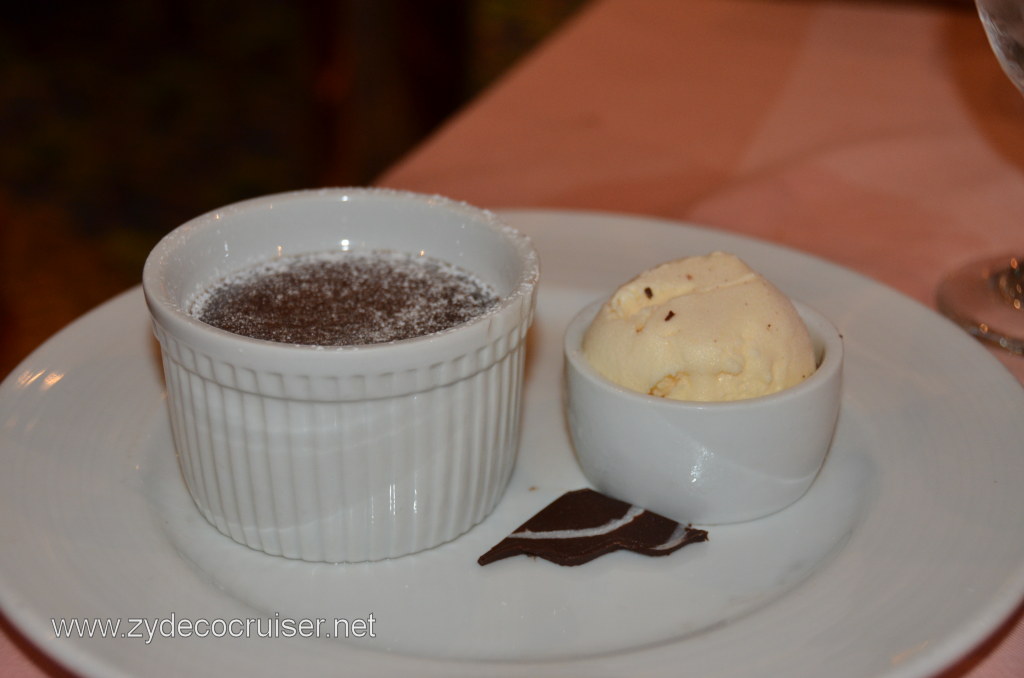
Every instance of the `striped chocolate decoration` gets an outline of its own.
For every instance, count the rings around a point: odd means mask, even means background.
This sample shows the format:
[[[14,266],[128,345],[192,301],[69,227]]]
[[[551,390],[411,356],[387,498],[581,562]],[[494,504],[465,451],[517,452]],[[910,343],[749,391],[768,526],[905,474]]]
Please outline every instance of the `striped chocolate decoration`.
[[[650,556],[664,556],[692,543],[707,541],[708,531],[686,526],[655,513],[586,488],[566,493],[551,503],[477,560],[480,566],[518,554],[544,558],[559,565],[570,566],[580,565],[612,551],[624,549]]]

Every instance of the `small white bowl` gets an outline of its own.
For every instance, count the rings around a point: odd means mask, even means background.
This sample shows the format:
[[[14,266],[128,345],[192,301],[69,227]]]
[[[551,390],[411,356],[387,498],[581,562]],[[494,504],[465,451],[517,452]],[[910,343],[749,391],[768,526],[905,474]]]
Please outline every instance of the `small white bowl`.
[[[807,491],[826,457],[839,412],[843,353],[842,339],[835,327],[824,317],[804,304],[794,303],[810,332],[818,363],[817,371],[798,385],[770,395],[731,402],[689,402],[660,398],[617,386],[593,369],[581,351],[581,340],[603,302],[589,304],[571,322],[564,337],[567,418],[577,457],[585,476],[602,492],[684,523],[711,525],[745,521],[769,515],[795,502]]]
[[[184,481],[203,516],[221,532],[255,549],[287,557],[330,562],[375,560],[417,552],[451,540],[481,520],[493,509],[508,483],[517,450],[525,335],[533,317],[539,268],[537,255],[527,238],[502,223],[491,213],[439,197],[376,189],[325,189],[278,194],[238,203],[199,217],[170,232],[151,252],[142,275],[144,291],[162,353],[173,436]],[[441,333],[386,344],[328,348],[284,344],[247,338],[202,323],[187,312],[191,300],[216,280],[280,256],[345,249],[422,253],[462,267],[492,285],[502,298],[495,310]]]

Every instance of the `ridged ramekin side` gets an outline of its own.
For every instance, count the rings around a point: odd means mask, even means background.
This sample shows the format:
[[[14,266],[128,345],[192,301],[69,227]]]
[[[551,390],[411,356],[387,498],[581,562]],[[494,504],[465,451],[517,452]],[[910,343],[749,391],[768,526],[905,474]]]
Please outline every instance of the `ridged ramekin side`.
[[[223,383],[275,383],[274,374],[233,376],[223,363],[182,344],[156,328],[163,349],[173,433],[183,477],[195,502],[211,525],[242,544],[276,555],[327,562],[374,560],[417,552],[456,538],[488,515],[506,488],[516,456],[526,323],[488,345],[448,362],[472,363],[435,365],[421,369],[439,375],[470,373],[468,377],[422,390],[373,399],[332,401],[284,399],[243,390]],[[364,381],[424,384],[424,373],[346,376]],[[337,392],[352,392],[343,383]]]

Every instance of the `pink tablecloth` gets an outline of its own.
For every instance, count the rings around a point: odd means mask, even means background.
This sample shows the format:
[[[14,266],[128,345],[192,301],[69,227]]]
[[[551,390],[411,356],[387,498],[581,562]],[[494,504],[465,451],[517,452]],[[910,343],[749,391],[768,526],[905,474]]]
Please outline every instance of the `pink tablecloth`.
[[[593,5],[380,180],[381,185],[444,194],[488,207],[559,207],[612,210],[687,220],[792,246],[869,275],[929,305],[942,272],[974,256],[1016,247],[1024,251],[1024,101],[1000,72],[971,7],[921,2],[754,0],[604,0]],[[1024,621],[1019,611],[1003,628],[941,678],[992,678],[1024,675]],[[8,627],[0,627],[0,675],[22,678],[63,675],[60,669]],[[994,353],[1019,379],[1024,380],[1024,359]]]
[[[971,6],[928,2],[715,0],[608,0],[598,2],[379,180],[383,185],[445,194],[489,207],[562,207],[621,211],[693,221],[793,246],[874,277],[930,306],[941,274],[969,258],[1013,247],[1024,248],[1024,101],[999,69]],[[1007,366],[1024,379],[1024,360],[1006,358]]]

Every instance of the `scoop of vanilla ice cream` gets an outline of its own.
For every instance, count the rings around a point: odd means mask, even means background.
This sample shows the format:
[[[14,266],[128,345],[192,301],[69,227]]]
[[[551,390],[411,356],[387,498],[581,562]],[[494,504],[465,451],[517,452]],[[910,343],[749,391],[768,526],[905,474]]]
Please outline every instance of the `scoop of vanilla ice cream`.
[[[789,298],[734,255],[715,251],[711,255],[691,257],[665,263],[646,271],[622,286],[603,306],[583,338],[582,351],[592,366],[609,380],[636,391],[679,400],[708,401],[731,401],[769,394],[797,384],[816,370],[814,351],[808,331]]]

